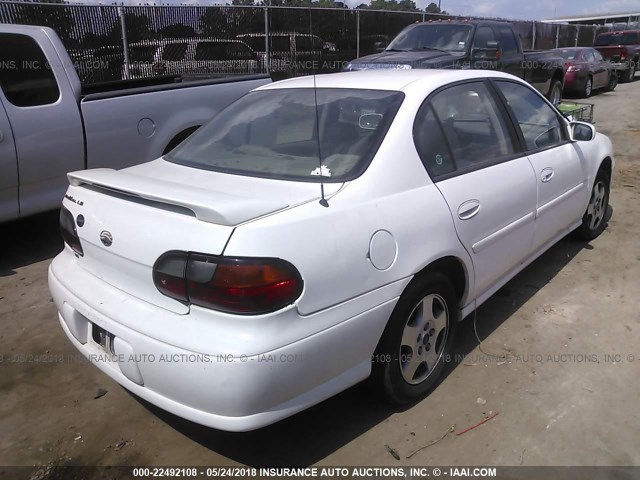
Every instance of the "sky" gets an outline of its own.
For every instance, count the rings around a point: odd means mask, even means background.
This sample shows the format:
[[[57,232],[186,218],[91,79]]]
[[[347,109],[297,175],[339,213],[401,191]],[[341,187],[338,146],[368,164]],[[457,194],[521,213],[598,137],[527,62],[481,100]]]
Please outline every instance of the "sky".
[[[609,13],[617,13],[640,12],[640,0],[441,0],[441,8],[453,14],[494,17],[527,20],[540,20],[563,16]],[[231,3],[231,0],[117,0],[125,4],[204,4]],[[437,4],[438,0],[414,0],[419,8],[423,9],[433,1]],[[368,0],[344,0],[349,6],[353,7],[361,3],[368,3]],[[74,3],[98,3],[98,0],[68,0]],[[110,4],[114,0],[102,0],[101,3]]]
[[[453,14],[487,16],[497,16],[507,18],[528,20],[533,19],[539,20],[563,16],[627,12],[640,12],[640,0],[519,0],[441,0],[443,9]],[[419,7],[423,8],[433,0],[417,0],[416,2]]]

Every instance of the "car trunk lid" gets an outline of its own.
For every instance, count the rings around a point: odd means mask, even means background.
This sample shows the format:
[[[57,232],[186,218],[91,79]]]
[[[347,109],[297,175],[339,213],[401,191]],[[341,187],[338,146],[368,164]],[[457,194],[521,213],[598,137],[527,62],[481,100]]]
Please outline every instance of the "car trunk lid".
[[[160,160],[123,170],[99,169],[69,173],[70,186],[63,203],[72,213],[78,224],[77,230],[85,254],[77,260],[79,266],[109,284],[145,301],[177,313],[188,314],[188,306],[161,294],[154,285],[152,276],[154,263],[163,253],[173,250],[197,252],[218,255],[222,253],[236,225],[318,198],[320,193],[320,186],[314,183],[290,182],[244,177],[200,170],[173,164]],[[340,185],[332,184],[326,194],[337,191]],[[77,222],[78,214],[85,218],[81,228]]]

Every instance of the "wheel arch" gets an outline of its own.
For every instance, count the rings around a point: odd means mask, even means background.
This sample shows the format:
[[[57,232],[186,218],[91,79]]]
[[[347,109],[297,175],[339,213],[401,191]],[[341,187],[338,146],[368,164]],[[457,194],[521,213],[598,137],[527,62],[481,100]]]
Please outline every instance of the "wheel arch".
[[[459,306],[462,306],[463,301],[469,293],[470,283],[470,273],[464,261],[458,257],[450,255],[445,256],[433,261],[415,273],[413,280],[436,273],[440,273],[449,279],[454,289]]]
[[[606,173],[610,180],[611,180],[612,173],[613,169],[613,163],[612,159],[608,156],[607,157],[603,159],[598,168],[597,174],[598,173],[602,172],[601,171]]]

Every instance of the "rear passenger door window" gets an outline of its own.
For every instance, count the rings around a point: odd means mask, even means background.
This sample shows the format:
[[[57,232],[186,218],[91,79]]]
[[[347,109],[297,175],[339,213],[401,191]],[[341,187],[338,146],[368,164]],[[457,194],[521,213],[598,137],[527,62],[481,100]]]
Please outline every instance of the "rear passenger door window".
[[[552,107],[535,92],[526,86],[517,83],[505,81],[495,81],[497,86],[504,96],[518,123],[523,136],[526,147],[528,151],[550,148],[562,144],[566,139],[566,134],[561,124],[557,111]]]
[[[416,147],[424,166],[429,174],[433,179],[455,172],[456,167],[441,126],[433,111],[431,104],[426,104],[424,108],[416,122],[414,129],[414,139]]]
[[[164,61],[175,61],[175,62],[184,60],[187,49],[187,43],[169,43],[164,47],[163,58]]]
[[[450,87],[436,94],[430,101],[433,112],[439,123],[451,153],[456,170],[462,172],[480,168],[504,159],[514,154],[516,150],[507,124],[493,97],[483,81],[462,84]]]

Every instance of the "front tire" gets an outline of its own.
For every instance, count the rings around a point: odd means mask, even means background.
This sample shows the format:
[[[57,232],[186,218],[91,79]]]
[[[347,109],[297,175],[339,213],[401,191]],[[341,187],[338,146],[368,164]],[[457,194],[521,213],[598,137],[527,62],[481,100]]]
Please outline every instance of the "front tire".
[[[550,102],[555,106],[559,105],[562,99],[562,84],[559,80],[555,79],[556,80],[552,80],[551,86],[547,97]]]
[[[457,324],[457,309],[455,292],[451,284],[445,276],[439,273],[415,278],[402,295],[391,316],[373,358],[372,373],[371,379],[374,387],[388,402],[401,405],[409,403],[429,392],[437,382],[442,372],[454,341]]]
[[[634,61],[630,62],[628,70],[625,73],[625,83],[629,83],[634,81],[635,77],[636,67],[636,63],[637,62]]]
[[[610,185],[610,181],[609,177],[606,173],[601,171],[596,178],[592,189],[588,206],[586,211],[583,217],[581,225],[576,232],[581,239],[589,241],[595,239],[603,232],[607,225],[607,216],[609,201]]]
[[[609,81],[606,90],[607,92],[611,92],[614,91],[618,84],[618,75],[617,71],[613,70],[612,70],[610,74]]]

